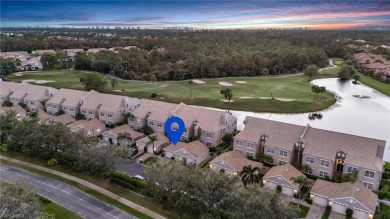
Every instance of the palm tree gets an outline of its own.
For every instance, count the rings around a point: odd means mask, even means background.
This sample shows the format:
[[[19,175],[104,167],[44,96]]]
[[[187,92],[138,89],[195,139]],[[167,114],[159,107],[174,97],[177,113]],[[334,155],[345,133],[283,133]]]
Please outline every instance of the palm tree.
[[[154,142],[158,141],[158,139],[157,135],[150,135],[148,136],[149,142],[148,141],[147,145],[152,144],[153,150],[154,153],[155,149]]]
[[[112,79],[110,80],[112,88],[117,88],[118,87],[118,83],[117,79],[113,77],[114,78],[110,78]]]
[[[122,139],[123,139],[127,140],[131,142],[132,141],[132,137],[131,137],[130,133],[125,132],[123,133],[119,133],[118,136],[118,142]]]
[[[315,92],[314,96],[314,100],[316,100],[316,95],[317,93],[317,96],[320,91],[320,87],[317,85],[312,85],[311,90],[314,94]]]
[[[192,98],[192,87],[193,81],[191,80],[189,81],[188,82],[188,83],[190,87],[190,98]]]
[[[312,180],[302,175],[301,175],[297,177],[293,177],[289,178],[296,184],[299,184],[298,197],[298,208],[299,210],[300,198],[300,193],[303,186],[307,186],[312,183]]]
[[[227,89],[223,89],[219,92],[223,95],[224,95],[225,99],[228,100],[229,104],[230,102],[230,101],[233,97],[232,89],[230,88],[225,88]]]
[[[252,168],[252,166],[251,165],[247,166],[244,166],[242,171],[240,174],[241,179],[245,187],[248,184],[252,184],[259,183],[260,181],[260,174],[259,176],[260,169],[257,167]]]

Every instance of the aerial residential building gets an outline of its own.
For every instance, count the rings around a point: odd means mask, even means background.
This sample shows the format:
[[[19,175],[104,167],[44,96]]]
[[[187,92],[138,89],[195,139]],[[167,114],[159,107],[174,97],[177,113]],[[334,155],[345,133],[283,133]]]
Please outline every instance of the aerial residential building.
[[[74,59],[75,55],[79,52],[83,52],[85,50],[81,49],[65,49],[62,51],[66,52],[67,57],[67,61],[74,61]]]
[[[171,144],[171,143],[168,137],[166,136],[161,132],[156,132],[158,133],[153,133],[148,136],[146,136],[136,141],[136,144],[139,151],[144,151],[146,146],[146,152],[151,153],[157,152],[155,153],[157,153],[161,151],[166,147]],[[149,136],[152,136],[156,138],[156,142],[155,140],[154,142],[150,140]]]
[[[109,125],[114,124],[120,122],[124,114],[132,111],[139,107],[142,101],[140,99],[123,96],[99,93],[95,91],[90,91],[89,93],[81,98],[81,104],[80,109],[81,113],[85,116],[87,120],[98,118],[102,122]]]
[[[362,184],[360,182],[350,183],[352,182],[336,183],[317,179],[311,189],[310,193],[310,197],[315,204],[322,206],[331,206],[331,210],[338,213],[345,215],[348,208],[353,210],[353,218],[364,219],[372,219],[375,213],[378,199],[377,195],[368,189]]]
[[[100,121],[101,120],[95,119],[91,119],[93,120],[79,120],[74,122],[67,125],[72,131],[76,132],[81,131],[85,132],[88,136],[93,136],[91,137],[100,136],[105,130],[105,124]]]
[[[164,103],[164,102],[149,100],[144,100],[140,107],[133,112],[133,117],[129,119],[129,126],[135,129],[139,129],[146,124],[154,130],[154,132],[164,132],[164,125],[166,120],[171,116],[176,116],[181,118],[185,124],[185,129],[183,134],[181,137],[181,141],[188,141],[192,138],[199,137],[199,140],[204,144],[210,147],[216,146],[220,143],[222,138],[225,134],[229,134],[233,133],[237,126],[237,119],[227,112],[185,105],[184,103],[178,104]],[[173,130],[178,127],[172,127]]]
[[[338,174],[347,174],[357,172],[358,175],[357,180],[370,189],[375,190],[379,189],[379,184],[383,170],[383,160],[385,141],[341,133],[318,129],[308,126],[301,126],[263,119],[251,117],[247,117],[245,121],[246,126],[243,131],[234,137],[234,149],[241,150],[244,155],[251,156],[258,153],[272,157],[273,164],[278,165],[282,165],[288,163],[298,162],[303,165],[307,165],[307,174],[312,174],[324,178],[333,178]]]
[[[26,110],[24,110],[21,106],[17,105],[15,105],[11,107],[4,107],[0,105],[0,114],[4,114],[9,112],[12,111],[16,113],[16,117],[20,120],[24,119],[26,116]]]
[[[105,51],[108,49],[104,48],[92,48],[88,50],[88,52],[93,53],[97,53],[101,51]]]
[[[306,177],[303,173],[290,164],[285,164],[283,165],[275,166],[268,170],[268,171],[263,177],[263,181],[264,187],[274,190],[276,190],[276,189],[278,185],[282,187],[282,193],[289,196],[292,196],[299,191],[299,185],[295,184],[293,180],[292,181],[292,177],[300,177],[298,176]]]
[[[11,52],[1,52],[0,55],[1,57],[6,58],[11,58],[15,60],[18,59],[22,61],[24,61],[30,58],[30,54],[29,56],[28,52],[24,51],[13,51]]]
[[[46,102],[46,111],[50,114],[54,115],[58,113],[61,109],[67,114],[72,115],[70,116],[74,117],[80,112],[81,98],[87,95],[89,93],[85,91],[74,90],[61,88],[55,96]]]
[[[55,53],[55,51],[53,50],[35,50],[31,52],[33,53],[31,54],[36,55],[42,55],[44,53]]]
[[[144,134],[140,132],[135,131],[132,129],[126,124],[122,125],[114,128],[107,131],[102,134],[103,140],[103,141],[107,143],[109,142],[113,144],[124,145],[124,146],[135,143],[138,140],[144,137]]]
[[[9,97],[15,90],[19,85],[20,87],[20,83],[16,83],[5,81],[1,81],[0,79],[0,104],[1,104],[5,101],[9,101]]]
[[[238,176],[243,169],[243,167],[248,166],[262,168],[263,164],[259,162],[253,161],[248,159],[242,154],[237,150],[233,150],[233,151],[226,152],[221,154],[210,162],[209,165],[212,170],[217,171],[224,172],[225,175],[230,176],[236,175]]]
[[[198,141],[194,141],[187,143],[183,142],[179,142],[175,145],[172,144],[163,149],[164,153],[167,158],[173,158],[176,160],[183,161],[187,164],[194,164],[197,166],[199,165],[209,157],[209,150],[205,145]]]
[[[58,124],[60,123],[64,125],[67,125],[76,121],[71,115],[67,114],[63,114],[58,116],[53,116],[47,121],[45,121],[49,124]]]
[[[37,70],[42,70],[43,68],[43,66],[40,60],[40,57],[34,57],[27,60],[23,61],[22,60],[21,66],[17,66],[17,69],[20,70],[24,71]]]
[[[43,102],[53,97],[58,91],[59,90],[49,87],[36,85],[32,85],[28,83],[21,83],[20,85],[14,88],[12,93],[9,97],[10,101],[14,104],[22,103],[26,104],[26,105],[30,111],[35,111],[41,109],[43,109]]]

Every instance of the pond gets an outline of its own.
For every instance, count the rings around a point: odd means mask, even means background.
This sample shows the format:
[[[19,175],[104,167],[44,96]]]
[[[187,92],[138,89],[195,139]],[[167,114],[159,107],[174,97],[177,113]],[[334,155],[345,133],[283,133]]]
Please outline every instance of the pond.
[[[329,108],[320,112],[321,115],[311,119],[309,119],[310,113],[292,114],[258,113],[239,111],[231,111],[238,119],[238,129],[242,130],[244,126],[243,122],[246,116],[250,116],[301,125],[309,124],[313,127],[328,130],[378,139],[385,140],[387,145],[384,158],[386,161],[390,161],[390,98],[382,94],[371,88],[361,84],[356,85],[351,82],[341,82],[334,77],[329,79],[321,79],[312,81],[312,84],[326,87],[326,89],[336,94],[338,98],[336,104]]]

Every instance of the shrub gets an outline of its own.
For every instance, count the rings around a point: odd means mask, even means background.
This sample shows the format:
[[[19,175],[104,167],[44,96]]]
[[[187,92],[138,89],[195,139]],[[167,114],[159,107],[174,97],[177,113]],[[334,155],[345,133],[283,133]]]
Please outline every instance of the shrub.
[[[156,93],[152,93],[151,96],[151,98],[156,98],[157,96],[157,94]]]
[[[0,147],[0,152],[8,152],[8,145],[4,143],[4,145],[3,143]]]
[[[85,120],[86,119],[85,115],[79,112],[79,113],[76,114],[75,119],[78,120]]]
[[[47,162],[48,167],[49,166],[53,166],[57,164],[58,162],[58,160],[54,158],[53,158],[51,159]]]
[[[119,180],[128,184],[135,188],[146,189],[147,187],[146,183],[143,181],[139,179],[114,171],[110,173],[110,178],[111,182],[113,180],[120,183]],[[124,183],[122,184],[125,185]]]
[[[11,101],[7,100],[6,100],[3,102],[3,106],[8,107],[12,107],[13,105],[13,103]]]
[[[383,186],[382,189],[379,190],[378,194],[378,198],[381,199],[385,198],[387,192],[388,194],[389,190],[389,187],[390,189],[389,184],[388,186],[387,184]]]
[[[309,195],[307,196],[306,196],[305,200],[308,204],[312,204],[313,200],[311,198],[310,200],[310,195]]]
[[[348,218],[352,218],[353,212],[353,210],[349,208],[346,210],[346,217]]]
[[[385,172],[382,174],[382,178],[385,179],[390,179],[390,172]]]
[[[385,196],[389,201],[390,199],[390,192],[386,192]]]
[[[282,187],[279,185],[277,185],[276,190],[277,193],[280,193],[282,191]]]
[[[62,115],[65,114],[64,110],[60,109],[56,114],[56,116]]]

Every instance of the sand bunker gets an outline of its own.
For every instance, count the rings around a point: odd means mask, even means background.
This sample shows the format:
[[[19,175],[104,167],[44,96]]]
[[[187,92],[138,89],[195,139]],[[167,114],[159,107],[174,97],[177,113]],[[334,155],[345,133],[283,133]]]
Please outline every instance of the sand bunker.
[[[203,84],[207,83],[201,80],[195,79],[191,81],[195,82],[193,83],[199,84]]]
[[[112,90],[115,92],[124,92],[121,90]]]
[[[295,99],[283,98],[277,98],[278,101],[283,101],[288,102],[295,101]]]
[[[270,97],[258,97],[261,99],[273,99]]]
[[[246,84],[248,82],[244,81],[235,81],[236,83],[241,84]]]
[[[38,80],[34,82],[37,84],[42,84],[54,82],[56,81],[48,80]]]
[[[168,84],[163,84],[158,87],[163,88],[164,88],[168,86]]]
[[[233,84],[226,82],[219,82],[219,85],[226,86],[230,86],[228,87],[233,86]]]
[[[23,73],[14,73],[14,76],[18,77],[23,76]]]
[[[252,99],[254,97],[246,96],[243,96],[238,98],[242,99]]]
[[[229,101],[225,99],[219,99],[223,102],[225,102],[229,103]],[[235,102],[232,100],[230,100],[230,103]]]
[[[22,80],[22,83],[31,83],[36,81],[37,80],[29,79],[27,80]]]

